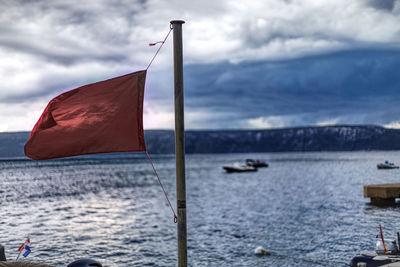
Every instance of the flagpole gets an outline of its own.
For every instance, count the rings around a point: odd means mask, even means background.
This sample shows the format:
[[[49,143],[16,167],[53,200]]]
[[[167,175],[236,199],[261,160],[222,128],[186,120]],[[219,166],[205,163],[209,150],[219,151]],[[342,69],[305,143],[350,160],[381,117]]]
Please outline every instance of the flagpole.
[[[21,254],[23,249],[22,248],[19,252],[18,256],[17,256],[16,260],[17,262]],[[23,246],[25,246],[26,241],[24,241]],[[29,239],[29,235],[28,233],[27,239]]]
[[[16,259],[17,262],[21,254],[22,250],[20,251],[19,252],[19,253]]]
[[[177,224],[178,254],[178,267],[187,267],[187,236],[186,213],[186,197],[185,174],[185,162],[184,139],[184,104],[183,81],[183,56],[182,33],[182,24],[186,22],[180,20],[171,21],[173,32],[174,70],[175,100],[175,145],[176,167],[176,190],[178,219]]]

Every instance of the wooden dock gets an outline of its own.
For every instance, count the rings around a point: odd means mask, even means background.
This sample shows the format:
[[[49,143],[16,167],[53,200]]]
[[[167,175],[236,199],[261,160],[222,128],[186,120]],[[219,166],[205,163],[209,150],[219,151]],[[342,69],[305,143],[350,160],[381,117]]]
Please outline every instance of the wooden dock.
[[[371,204],[380,206],[395,205],[395,200],[396,198],[400,198],[400,183],[397,183],[393,184],[384,184],[368,185],[364,186],[364,197],[367,198],[371,198]]]

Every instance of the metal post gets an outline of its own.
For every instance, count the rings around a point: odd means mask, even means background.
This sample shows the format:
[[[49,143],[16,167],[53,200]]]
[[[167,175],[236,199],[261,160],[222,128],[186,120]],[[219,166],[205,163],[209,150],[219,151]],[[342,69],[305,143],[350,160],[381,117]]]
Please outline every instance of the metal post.
[[[177,20],[171,21],[173,32],[174,68],[175,101],[175,145],[176,167],[176,188],[178,220],[177,225],[178,253],[178,267],[187,267],[187,237],[186,214],[186,197],[185,174],[185,162],[184,139],[184,105],[183,82],[183,56],[182,33],[182,25],[185,21]]]

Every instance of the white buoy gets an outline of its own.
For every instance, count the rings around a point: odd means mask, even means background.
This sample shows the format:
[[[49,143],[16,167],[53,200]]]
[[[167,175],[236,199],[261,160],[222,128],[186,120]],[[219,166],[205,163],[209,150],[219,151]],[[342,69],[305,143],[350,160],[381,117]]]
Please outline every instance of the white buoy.
[[[259,255],[271,255],[271,253],[266,250],[261,246],[259,246],[254,250],[254,254]]]

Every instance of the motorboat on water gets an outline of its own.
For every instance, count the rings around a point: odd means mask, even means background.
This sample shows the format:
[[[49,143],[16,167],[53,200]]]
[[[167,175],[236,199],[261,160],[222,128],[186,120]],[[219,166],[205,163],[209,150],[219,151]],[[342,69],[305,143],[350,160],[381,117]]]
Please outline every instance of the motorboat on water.
[[[376,243],[376,254],[362,253],[358,256],[354,257],[350,262],[350,267],[379,267],[377,266],[384,267],[400,267],[400,252],[398,244],[400,244],[400,236],[398,232],[397,235],[398,245],[395,240],[389,242],[385,242],[382,234],[380,229],[381,240],[380,238]]]
[[[385,163],[381,163],[377,165],[377,168],[380,169],[397,169],[400,167],[396,165],[395,164],[388,161],[383,162]]]
[[[388,253],[385,255],[381,241],[378,241],[382,250],[378,252],[378,249],[376,254],[361,253],[359,256],[354,257],[350,262],[350,267],[379,267],[377,266],[384,267],[400,267],[400,253],[397,248],[393,246],[393,244],[386,244],[388,248],[387,249]],[[394,240],[394,245],[396,243]]]
[[[400,265],[400,256],[398,255],[376,255],[362,254],[359,256],[357,256],[352,259],[350,263],[350,267],[399,267]]]
[[[239,163],[235,163],[231,166],[223,166],[223,168],[227,173],[238,172],[253,172],[257,171],[257,168],[253,166],[246,165],[242,165]]]
[[[246,165],[251,166],[258,168],[263,167],[267,167],[269,166],[265,161],[250,159],[246,159]]]
[[[244,164],[239,163],[235,163],[231,166],[223,166],[223,169],[227,171],[226,172],[230,173],[235,172],[254,172],[258,170],[257,168],[266,167],[268,167],[268,165],[265,161],[250,159],[246,159]]]

